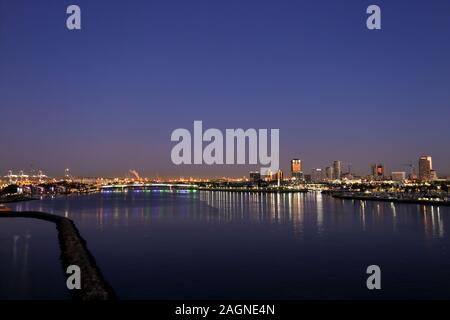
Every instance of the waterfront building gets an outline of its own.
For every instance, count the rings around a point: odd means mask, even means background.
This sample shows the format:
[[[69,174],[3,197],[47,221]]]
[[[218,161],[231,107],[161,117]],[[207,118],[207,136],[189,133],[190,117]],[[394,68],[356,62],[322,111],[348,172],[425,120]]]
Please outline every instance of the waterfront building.
[[[251,173],[250,171],[249,177],[251,182],[259,182],[261,179],[261,175],[259,171],[252,171]]]
[[[281,169],[279,169],[276,174],[277,181],[277,185],[280,186],[281,186],[281,183],[283,179],[283,173]]]
[[[314,169],[313,169],[311,173],[311,181],[317,183],[322,181],[323,177],[322,173],[322,169],[318,168]]]
[[[431,171],[433,170],[432,163],[432,157],[430,156],[423,156],[419,158],[419,180],[424,181],[430,181],[431,179]]]
[[[438,176],[436,170],[430,170],[430,181],[436,181],[438,180]]]
[[[342,175],[342,165],[341,161],[337,160],[333,162],[333,176],[335,180],[340,180]]]
[[[303,180],[303,174],[302,161],[299,159],[294,159],[292,160],[291,161],[291,177],[295,179],[296,180]]]
[[[328,180],[333,180],[333,167],[326,167],[325,172],[327,181]]]
[[[268,170],[267,170],[266,174],[263,179],[263,180],[267,182],[271,182],[274,178],[274,175],[270,169]]]
[[[385,176],[385,168],[383,164],[374,164],[371,169],[373,178],[376,180],[383,180]]]
[[[406,172],[392,172],[392,179],[393,181],[402,182],[406,180]]]
[[[347,173],[343,173],[341,176],[341,179],[344,180],[354,180],[354,177],[352,173],[350,172],[345,172]]]

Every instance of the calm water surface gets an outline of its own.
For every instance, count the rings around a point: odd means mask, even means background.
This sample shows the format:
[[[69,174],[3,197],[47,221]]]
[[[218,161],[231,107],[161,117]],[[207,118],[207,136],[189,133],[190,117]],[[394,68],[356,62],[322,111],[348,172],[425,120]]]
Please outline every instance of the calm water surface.
[[[450,298],[450,208],[445,207],[338,200],[319,193],[297,194],[258,194],[215,192],[178,193],[128,192],[64,197],[9,205],[12,209],[50,212],[68,217],[74,220],[105,276],[121,299],[211,299],[218,298],[252,299],[421,298]],[[55,226],[43,222],[26,220],[0,219],[0,298],[68,298],[59,259]],[[366,267],[373,264],[380,265],[382,272],[382,290],[374,293],[366,289]]]
[[[60,254],[56,228],[54,224],[48,223],[43,221],[17,218],[0,218],[0,300],[25,299],[68,299],[69,295],[65,286],[65,280],[59,258]]]

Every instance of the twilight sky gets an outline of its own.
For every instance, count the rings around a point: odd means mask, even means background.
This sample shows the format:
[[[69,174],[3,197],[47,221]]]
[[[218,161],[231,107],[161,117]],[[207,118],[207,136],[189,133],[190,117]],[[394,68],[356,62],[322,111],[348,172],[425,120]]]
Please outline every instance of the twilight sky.
[[[338,0],[271,0],[160,0],[156,1],[94,0],[0,0],[0,176],[9,171],[40,169],[50,175],[62,175],[64,168],[69,167],[74,175],[125,175],[130,168],[148,176],[198,176],[244,175],[260,166],[176,166],[171,163],[170,152],[175,143],[170,142],[171,132],[178,127],[193,130],[193,120],[202,120],[205,128],[280,128],[281,168],[288,171],[290,158],[302,158],[307,174],[312,168],[328,166],[336,158],[350,164],[357,173],[366,174],[374,161],[384,163],[388,170],[407,170],[402,164],[415,163],[421,154],[431,155],[438,174],[450,174],[450,0],[398,0],[392,1]],[[366,27],[366,7],[376,3],[382,8],[382,31],[369,31]],[[66,27],[66,7],[77,3],[82,9],[82,31],[69,31]]]

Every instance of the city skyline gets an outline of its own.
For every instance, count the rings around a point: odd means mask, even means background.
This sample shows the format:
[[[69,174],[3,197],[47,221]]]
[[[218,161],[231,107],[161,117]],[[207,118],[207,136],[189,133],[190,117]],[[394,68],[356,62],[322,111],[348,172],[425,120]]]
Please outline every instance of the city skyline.
[[[339,180],[345,176],[350,175],[356,177],[368,177],[372,176],[375,180],[380,179],[393,178],[402,175],[406,178],[412,178],[414,177],[420,181],[430,181],[438,179],[448,179],[450,175],[440,172],[433,165],[433,156],[420,156],[416,164],[409,162],[401,165],[402,170],[390,169],[383,163],[372,163],[367,171],[362,173],[356,172],[352,169],[352,164],[336,160],[330,162],[330,166],[319,168],[314,166],[305,168],[302,160],[298,158],[291,159],[289,163],[289,169],[283,169],[283,164],[280,166],[281,174],[297,179],[304,180],[305,176],[311,176],[320,173],[320,179],[333,180]],[[73,177],[100,177],[105,178],[118,177],[123,178],[129,176],[133,178],[168,179],[189,178],[236,178],[246,176],[250,174],[249,180],[255,180],[256,175],[261,178],[259,171],[251,170],[241,174],[209,176],[200,175],[198,176],[189,175],[171,176],[148,176],[144,174],[140,174],[142,171],[132,168],[121,174],[111,175],[86,175],[74,173]],[[0,179],[15,176],[20,176],[49,177],[42,169],[32,168],[28,171],[21,169],[15,171],[10,169],[5,175],[0,175]],[[54,175],[53,178],[73,176],[69,168],[64,168],[64,174]],[[238,167],[253,167],[250,165],[238,165]],[[348,166],[345,168],[343,164]]]
[[[450,151],[448,147],[450,108],[449,80],[450,76],[450,45],[448,41],[450,2],[434,1],[424,10],[423,1],[377,1],[382,10],[383,29],[371,31],[366,27],[368,1],[352,1],[277,2],[263,1],[256,5],[249,2],[214,3],[199,1],[173,3],[138,1],[129,7],[124,1],[76,1],[83,11],[83,29],[78,31],[68,31],[65,24],[68,1],[44,2],[38,6],[27,0],[9,1],[0,0],[0,93],[1,109],[0,144],[0,176],[12,171],[39,169],[51,176],[61,175],[66,167],[79,176],[115,176],[136,168],[143,176],[243,176],[256,168],[252,166],[177,166],[170,163],[171,133],[176,128],[189,127],[194,120],[203,120],[207,128],[280,128],[280,168],[288,173],[291,159],[300,158],[307,173],[316,168],[326,169],[339,158],[344,172],[349,164],[359,175],[368,172],[372,164],[383,163],[388,171],[408,171],[402,164],[415,163],[424,154],[432,156],[439,175],[450,175]]]

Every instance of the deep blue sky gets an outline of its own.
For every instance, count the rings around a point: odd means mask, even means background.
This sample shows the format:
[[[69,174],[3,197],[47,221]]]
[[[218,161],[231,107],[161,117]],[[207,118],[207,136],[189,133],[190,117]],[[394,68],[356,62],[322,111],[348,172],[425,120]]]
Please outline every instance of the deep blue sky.
[[[228,128],[280,128],[281,168],[288,171],[289,158],[303,159],[307,171],[314,167],[324,167],[336,159],[352,164],[357,173],[367,173],[372,162],[384,162],[389,170],[406,170],[402,164],[416,161],[421,154],[431,154],[438,173],[450,174],[450,0],[409,0],[369,1],[360,0],[256,1],[236,0],[172,1],[0,0],[0,174],[5,175],[8,169],[29,171],[31,166],[52,175],[62,175],[64,168],[70,167],[74,175],[124,175],[131,167],[148,176],[247,174],[249,168],[244,166],[221,167],[189,166],[177,167],[170,162],[171,130],[182,127],[191,129],[194,120],[203,120],[205,127]],[[82,31],[66,30],[66,6],[77,3],[82,9]],[[382,31],[369,31],[366,27],[366,7],[377,3],[382,9]]]

